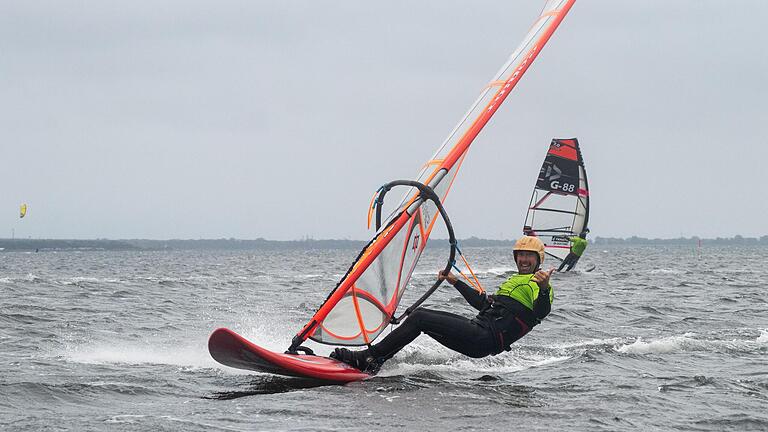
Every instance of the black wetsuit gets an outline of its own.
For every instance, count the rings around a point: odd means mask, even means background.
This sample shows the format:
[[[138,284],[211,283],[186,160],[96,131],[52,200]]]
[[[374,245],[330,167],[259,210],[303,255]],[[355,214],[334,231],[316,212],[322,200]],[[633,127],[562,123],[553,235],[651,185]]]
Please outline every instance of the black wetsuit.
[[[559,267],[557,271],[562,272],[563,270],[568,271],[572,270],[577,263],[580,259],[586,247],[586,242],[583,242],[583,246],[575,251],[579,253],[574,253],[575,245],[572,248]],[[587,235],[586,232],[582,232],[578,237],[585,240]]]
[[[497,354],[504,350],[508,350],[511,344],[527,333],[549,313],[551,308],[549,287],[541,290],[532,310],[510,297],[489,295],[478,291],[461,281],[457,281],[454,285],[471,306],[481,311],[475,318],[467,318],[456,314],[424,308],[417,308],[404,322],[378,343],[372,346],[367,350],[370,355],[382,362],[389,359],[423,332],[445,346],[470,357],[478,358]]]
[[[563,270],[568,271],[572,270],[579,260],[580,256],[570,252],[565,258],[557,270],[558,272],[562,272]]]

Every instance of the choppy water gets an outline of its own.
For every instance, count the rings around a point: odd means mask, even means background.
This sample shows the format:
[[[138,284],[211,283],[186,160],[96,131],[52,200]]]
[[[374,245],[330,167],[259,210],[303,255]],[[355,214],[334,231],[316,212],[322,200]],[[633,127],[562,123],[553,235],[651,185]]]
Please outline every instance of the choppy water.
[[[208,355],[205,340],[214,327],[229,326],[260,344],[282,351],[357,255],[355,250],[270,252],[96,252],[0,253],[0,427],[9,430],[171,430],[505,430],[768,430],[768,269],[768,248],[611,247],[604,250],[592,246],[581,264],[596,264],[596,270],[554,276],[556,300],[550,317],[504,355],[472,360],[447,350],[423,335],[389,362],[375,379],[343,386],[243,372],[218,365]],[[508,250],[501,248],[465,248],[487,288],[492,289],[512,267]],[[428,286],[443,263],[443,251],[429,251],[416,271],[414,286]],[[450,285],[444,287],[429,302],[433,307],[474,315]],[[310,343],[322,355],[332,348]]]

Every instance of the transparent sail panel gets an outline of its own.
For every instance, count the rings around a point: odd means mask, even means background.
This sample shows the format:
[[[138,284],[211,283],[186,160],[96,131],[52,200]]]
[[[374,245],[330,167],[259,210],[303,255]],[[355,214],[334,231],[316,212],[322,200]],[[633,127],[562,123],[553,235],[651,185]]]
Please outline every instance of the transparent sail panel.
[[[420,212],[416,212],[405,227],[395,234],[390,242],[357,279],[342,301],[338,302],[328,315],[312,338],[319,342],[341,345],[362,345],[370,342],[377,337],[389,322],[390,317],[395,313],[408,281],[425,245],[425,237],[424,228],[421,222]]]

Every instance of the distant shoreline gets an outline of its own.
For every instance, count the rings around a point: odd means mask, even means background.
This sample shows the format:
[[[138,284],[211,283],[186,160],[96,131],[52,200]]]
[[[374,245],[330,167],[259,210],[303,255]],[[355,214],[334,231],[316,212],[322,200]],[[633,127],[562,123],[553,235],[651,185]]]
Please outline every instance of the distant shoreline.
[[[301,250],[324,249],[361,249],[368,242],[360,240],[338,240],[330,239],[322,240],[308,239],[283,241],[260,238],[252,240],[230,239],[171,239],[167,240],[125,239],[118,240],[102,239],[83,240],[75,239],[0,239],[0,252],[25,251],[65,251],[88,250],[136,251],[179,250]],[[708,239],[695,237],[687,238],[683,237],[670,239],[651,239],[635,236],[627,238],[597,237],[589,240],[591,244],[600,246],[619,245],[653,245],[657,246],[670,245],[743,245],[768,246],[768,235],[757,238],[737,235],[733,237]],[[472,237],[459,240],[460,247],[485,247],[502,246],[511,247],[515,240],[497,240]],[[430,246],[448,246],[447,239],[431,239]]]

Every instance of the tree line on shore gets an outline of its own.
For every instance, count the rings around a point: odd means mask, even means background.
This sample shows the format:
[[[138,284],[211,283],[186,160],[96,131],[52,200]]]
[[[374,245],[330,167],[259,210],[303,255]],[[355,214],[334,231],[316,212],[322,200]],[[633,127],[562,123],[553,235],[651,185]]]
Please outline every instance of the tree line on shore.
[[[0,251],[98,250],[213,250],[217,249],[232,250],[259,250],[356,249],[360,249],[365,246],[366,241],[357,240],[335,239],[320,240],[305,238],[306,239],[283,241],[260,238],[249,240],[230,238],[222,239],[177,239],[163,240],[133,239],[122,240],[100,239],[85,240],[73,239],[66,240],[58,239],[0,239]],[[619,245],[751,245],[759,246],[768,244],[768,235],[757,237],[745,237],[738,235],[727,238],[715,238],[683,237],[667,239],[638,237],[634,236],[628,238],[598,237],[589,240],[591,244],[602,246]],[[474,237],[459,240],[460,247],[511,247],[516,239],[505,240],[483,239]],[[448,247],[448,239],[432,239],[429,244],[433,247]]]

